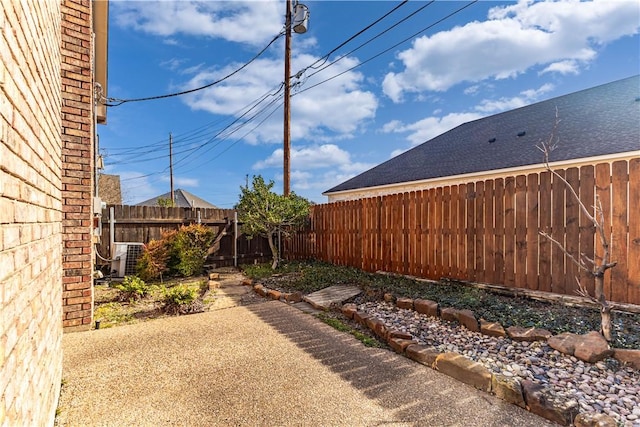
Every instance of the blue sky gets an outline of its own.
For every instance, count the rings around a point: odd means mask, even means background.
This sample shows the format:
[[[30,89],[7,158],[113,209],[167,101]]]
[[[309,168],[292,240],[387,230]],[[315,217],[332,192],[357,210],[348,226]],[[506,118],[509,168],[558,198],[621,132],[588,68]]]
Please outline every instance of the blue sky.
[[[318,204],[327,201],[322,192],[414,146],[465,122],[640,73],[640,5],[634,1],[473,2],[445,1],[434,2],[350,1],[304,1],[310,12],[308,32],[292,36],[291,161],[291,189]],[[107,125],[98,128],[101,151],[106,166],[103,172],[121,175],[124,203],[136,203],[169,191],[169,132],[173,135],[174,184],[224,209],[237,204],[240,187],[255,174],[275,182],[275,192],[282,192],[283,162],[283,120],[282,97],[284,37],[280,37],[253,62],[220,83],[191,94],[154,100],[123,103],[108,108]],[[223,1],[110,1],[108,95],[114,105],[120,100],[150,97],[199,88],[233,73],[257,55],[283,30],[285,6],[284,0]],[[399,5],[398,9],[327,57],[339,45]]]

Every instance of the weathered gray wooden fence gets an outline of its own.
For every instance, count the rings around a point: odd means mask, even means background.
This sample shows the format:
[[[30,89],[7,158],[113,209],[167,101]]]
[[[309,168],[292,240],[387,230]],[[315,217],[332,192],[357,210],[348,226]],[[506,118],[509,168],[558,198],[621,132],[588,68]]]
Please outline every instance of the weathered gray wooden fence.
[[[102,212],[101,224],[102,228],[100,241],[97,247],[98,254],[97,265],[107,266],[114,253],[116,243],[128,242],[146,244],[153,240],[161,239],[163,233],[172,230],[177,230],[180,226],[199,223],[212,228],[219,242],[215,245],[215,250],[207,259],[207,265],[214,267],[220,267],[269,261],[271,255],[266,239],[258,237],[251,239],[247,238],[234,223],[235,211],[231,209],[181,208],[146,206],[108,205]]]

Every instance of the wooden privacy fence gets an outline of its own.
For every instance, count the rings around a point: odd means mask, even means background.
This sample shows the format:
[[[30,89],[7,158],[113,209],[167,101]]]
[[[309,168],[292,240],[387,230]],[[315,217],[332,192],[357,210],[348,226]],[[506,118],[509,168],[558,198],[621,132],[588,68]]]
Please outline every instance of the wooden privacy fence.
[[[237,260],[239,264],[243,263],[264,262],[271,258],[267,240],[259,237],[249,239],[239,231],[236,240],[233,224],[235,211],[230,209],[188,208],[178,208],[146,206],[108,205],[102,212],[102,229],[100,242],[97,246],[98,254],[104,258],[110,258],[111,254],[110,236],[112,232],[114,242],[128,242],[147,243],[152,240],[161,238],[163,232],[177,229],[181,226],[196,223],[200,223],[212,228],[219,241],[215,248],[215,252],[207,258],[208,263],[218,267],[234,265],[234,239],[237,245]]]
[[[547,171],[389,195],[313,206],[308,226],[294,234],[286,243],[285,252],[288,259],[316,258],[340,265],[349,265],[373,272],[379,270],[438,280],[443,277],[570,295],[575,295],[577,289],[576,276],[591,293],[595,282],[577,269],[562,251],[538,233],[544,230],[564,246],[575,258],[583,254],[591,258],[602,253],[593,224],[580,212],[579,205],[562,182]],[[617,262],[617,266],[607,272],[605,280],[606,298],[621,303],[640,304],[640,158],[629,160],[558,170],[568,181],[591,212],[596,193],[604,212],[604,224],[611,248],[611,260]]]

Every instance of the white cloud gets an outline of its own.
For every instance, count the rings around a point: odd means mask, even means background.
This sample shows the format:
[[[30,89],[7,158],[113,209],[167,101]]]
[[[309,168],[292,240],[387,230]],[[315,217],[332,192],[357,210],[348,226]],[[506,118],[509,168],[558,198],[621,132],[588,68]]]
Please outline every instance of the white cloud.
[[[469,121],[477,119],[484,115],[476,113],[451,113],[442,117],[428,117],[410,124],[403,124],[396,122],[387,123],[382,127],[396,133],[402,133],[409,132],[407,139],[413,146],[418,145],[431,139],[459,125]],[[396,151],[394,155],[401,153]]]
[[[160,62],[160,66],[168,69],[172,71],[175,71],[181,68],[187,60],[185,59],[181,59],[173,58],[162,62]]]
[[[374,166],[373,164],[352,161],[350,153],[333,144],[318,145],[291,149],[291,182],[293,190],[317,190],[324,191]],[[281,168],[283,163],[283,149],[276,149],[269,157],[254,164],[253,168],[257,170],[272,168]]]
[[[571,74],[577,75],[580,71],[580,67],[578,62],[573,60],[567,60],[556,62],[551,64],[538,74],[543,74],[553,72],[564,75]]]
[[[480,86],[478,85],[473,85],[465,89],[463,93],[466,95],[475,95],[480,90]]]
[[[160,36],[168,37],[180,34],[217,38],[256,45],[269,40],[282,29],[284,12],[279,1],[235,1],[231,2],[215,1],[198,2],[194,1],[125,1],[112,3],[111,12],[117,25]]]
[[[554,86],[551,84],[544,84],[538,89],[533,89],[522,91],[519,96],[508,98],[504,97],[497,100],[483,100],[480,104],[475,107],[476,110],[485,113],[495,113],[522,107],[538,100],[540,96],[553,90]]]
[[[336,145],[332,144],[326,144],[324,145],[298,148],[292,147],[290,154],[292,169],[304,169],[306,170],[338,166],[339,168],[351,162],[349,153],[343,150]],[[266,159],[258,162],[252,167],[255,169],[261,169],[281,166],[283,161],[283,149],[277,149]]]
[[[199,180],[194,178],[178,177],[174,177],[174,183],[176,186],[185,187],[198,187],[199,185]]]
[[[323,83],[321,89],[312,89],[295,93],[291,100],[291,140],[305,139],[318,141],[351,138],[366,121],[374,118],[378,103],[374,93],[360,89],[364,77],[359,73],[347,70],[358,63],[354,58],[345,58],[329,69],[312,76],[302,76],[299,88],[303,90],[341,72],[346,72],[339,77]],[[252,116],[273,101],[277,101],[267,108],[264,114],[257,116],[253,123],[247,127],[246,132],[265,119],[267,120],[245,138],[248,143],[280,143],[282,139],[282,108],[269,118],[265,116],[282,102],[277,96],[282,97],[278,90],[283,78],[283,69],[282,60],[262,58],[255,61],[240,73],[225,81],[212,87],[185,97],[185,101],[192,109],[227,115],[233,114],[237,117],[243,113],[242,109],[269,93],[278,95],[267,97],[261,106],[251,111],[245,118]],[[241,64],[229,64],[225,68],[201,70],[185,85],[184,89],[195,88],[219,79],[238,68]],[[292,69],[299,70],[315,62],[319,58],[306,54],[300,54],[292,58]]]
[[[482,22],[474,21],[465,25],[414,40],[412,47],[397,54],[404,67],[403,71],[387,73],[383,83],[383,89],[386,95],[395,102],[400,102],[406,92],[445,91],[454,85],[464,81],[474,83],[488,78],[501,79],[513,77],[535,66],[546,65],[545,72],[576,72],[596,58],[598,50],[605,44],[624,36],[638,33],[640,19],[637,1],[590,1],[563,0],[541,2],[521,1],[515,5],[495,7],[489,11],[488,20]]]
[[[434,112],[434,115],[409,124],[405,124],[397,120],[393,120],[384,124],[380,131],[384,133],[408,133],[407,139],[412,146],[419,145],[464,123],[478,119],[487,115],[517,108],[536,102],[543,95],[554,90],[553,84],[546,83],[538,88],[521,91],[519,95],[510,98],[504,97],[496,100],[484,99],[472,109],[476,111],[468,112],[450,113],[444,116],[438,116],[439,112]],[[390,157],[394,157],[404,152],[409,148],[401,148],[393,151]]]

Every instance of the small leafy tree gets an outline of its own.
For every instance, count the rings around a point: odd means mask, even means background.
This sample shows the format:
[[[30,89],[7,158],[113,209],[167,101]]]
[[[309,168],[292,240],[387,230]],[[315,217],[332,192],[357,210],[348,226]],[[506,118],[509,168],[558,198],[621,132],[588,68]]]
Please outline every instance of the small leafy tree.
[[[157,200],[157,205],[160,207],[174,207],[175,205],[173,201],[170,197],[165,198],[161,197],[160,196]]]
[[[242,231],[250,237],[257,236],[265,237],[268,241],[272,256],[272,269],[276,269],[279,262],[280,256],[276,241],[277,233],[281,232],[286,236],[290,228],[302,225],[308,216],[310,209],[310,202],[294,193],[287,196],[275,194],[272,190],[274,182],[265,183],[264,179],[260,176],[253,176],[252,189],[247,186],[241,187],[240,201],[236,207],[239,220],[242,224]]]
[[[182,276],[189,277],[202,272],[206,258],[208,249],[214,239],[214,234],[212,230],[204,225],[200,224],[193,224],[180,227],[175,237],[173,244],[174,252],[178,261],[172,268]]]

